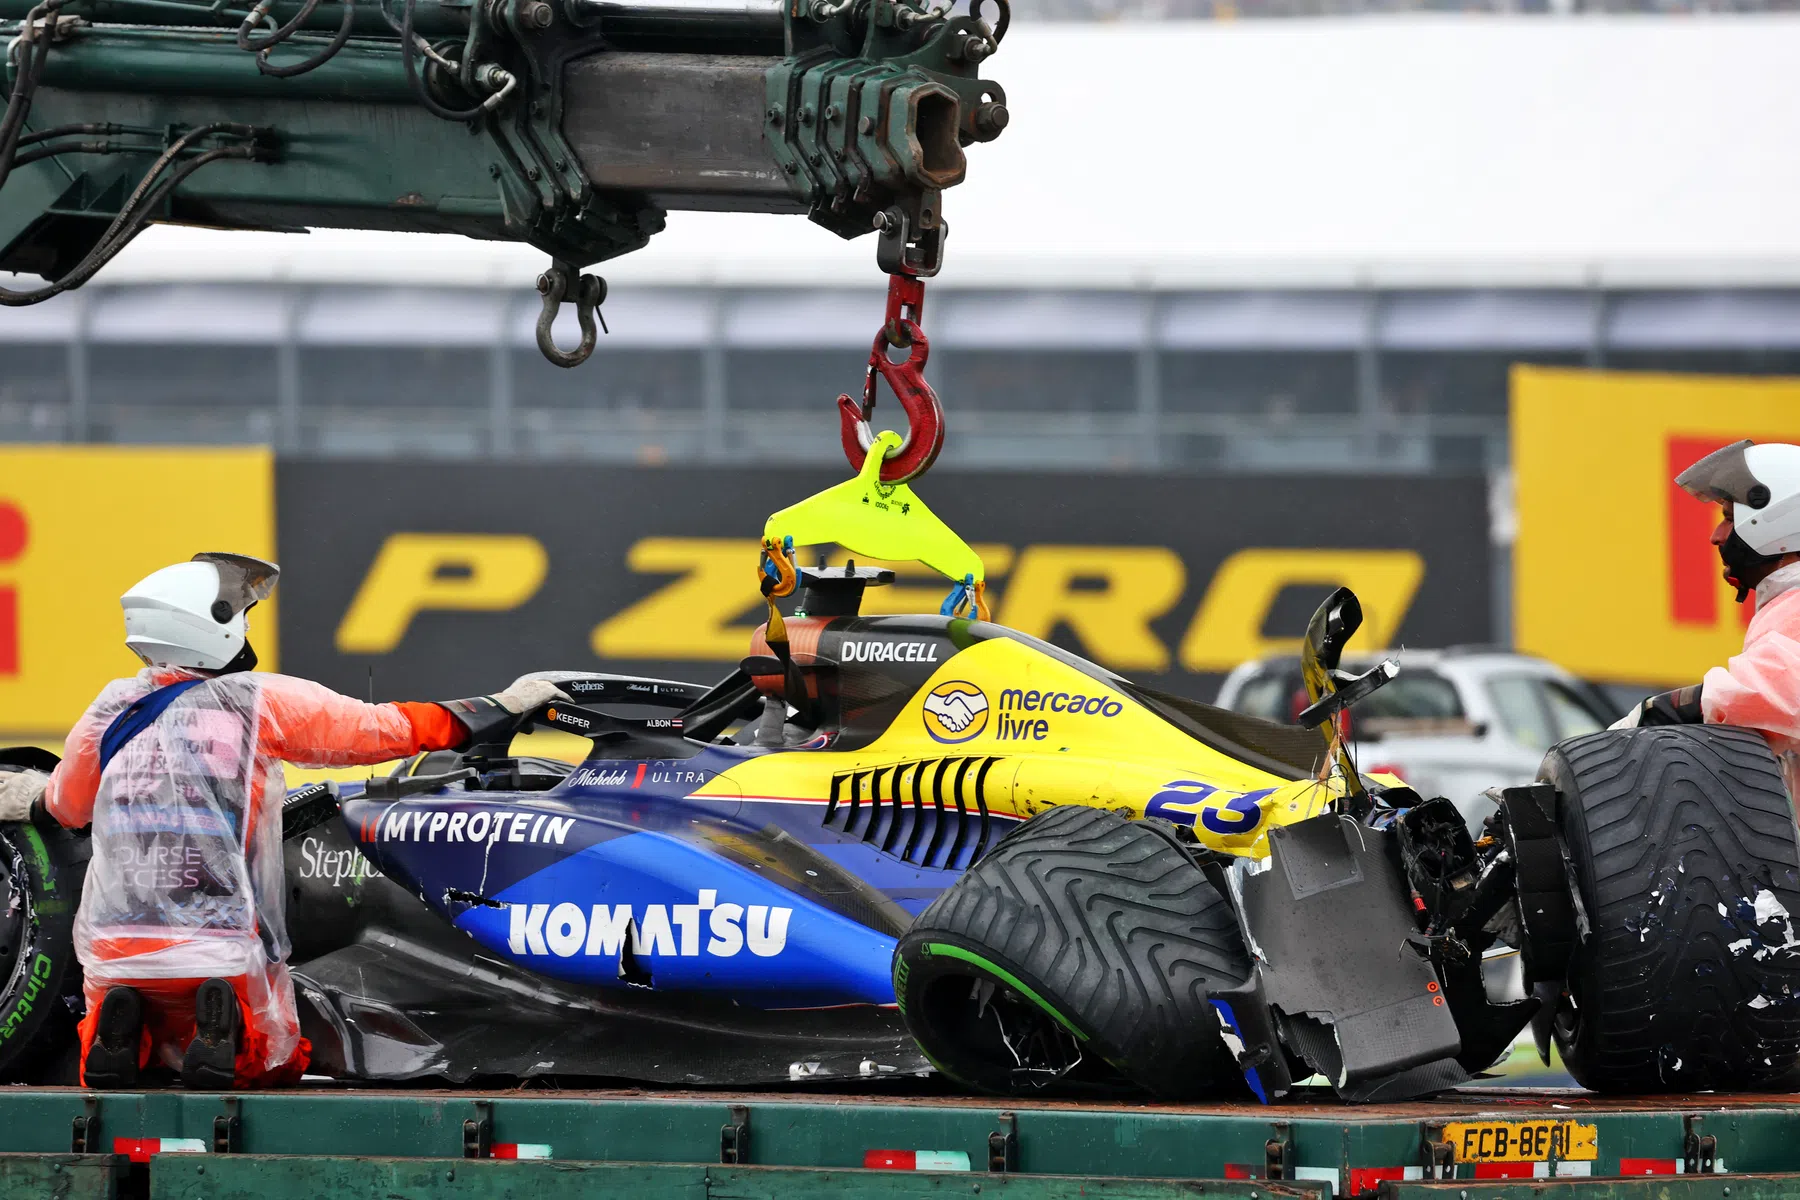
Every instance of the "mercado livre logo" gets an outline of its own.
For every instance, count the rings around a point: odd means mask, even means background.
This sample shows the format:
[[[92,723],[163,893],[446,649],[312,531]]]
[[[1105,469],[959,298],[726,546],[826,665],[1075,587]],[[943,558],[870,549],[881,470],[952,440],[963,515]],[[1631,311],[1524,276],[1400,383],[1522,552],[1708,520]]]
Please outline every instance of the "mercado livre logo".
[[[977,686],[966,681],[952,680],[940,684],[927,695],[922,705],[922,720],[927,733],[938,742],[952,744],[970,741],[984,731],[988,722],[990,705],[985,693]]]

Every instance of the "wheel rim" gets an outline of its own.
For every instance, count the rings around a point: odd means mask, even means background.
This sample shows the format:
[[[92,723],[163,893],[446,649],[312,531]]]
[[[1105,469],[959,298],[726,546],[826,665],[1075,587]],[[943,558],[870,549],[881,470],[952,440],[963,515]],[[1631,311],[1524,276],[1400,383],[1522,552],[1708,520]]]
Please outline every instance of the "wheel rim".
[[[962,1062],[979,1059],[987,1070],[1008,1075],[1015,1087],[1047,1087],[1068,1079],[1087,1066],[1102,1064],[1084,1051],[1079,1040],[1040,1006],[1014,988],[986,976],[958,972],[935,979],[927,988],[922,1004],[931,1014],[929,1025],[951,1057]]]
[[[1572,988],[1570,992],[1559,993],[1556,1001],[1557,1007],[1552,1021],[1553,1040],[1566,1066],[1572,1061],[1579,1063],[1581,1059],[1579,1047],[1583,1026],[1579,1004],[1572,999]]]

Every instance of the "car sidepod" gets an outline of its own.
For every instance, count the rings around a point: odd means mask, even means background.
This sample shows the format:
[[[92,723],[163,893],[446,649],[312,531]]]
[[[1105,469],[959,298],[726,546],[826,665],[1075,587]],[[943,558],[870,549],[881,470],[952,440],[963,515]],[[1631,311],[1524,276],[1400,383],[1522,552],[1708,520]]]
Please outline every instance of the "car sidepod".
[[[889,964],[900,922],[880,904],[845,904],[841,869],[776,828],[735,821],[735,805],[638,796],[560,799],[550,794],[467,798],[451,793],[388,803],[353,799],[344,805],[344,819],[376,867],[503,961],[555,979],[592,986],[725,995],[740,1004],[767,1009],[893,1003]]]

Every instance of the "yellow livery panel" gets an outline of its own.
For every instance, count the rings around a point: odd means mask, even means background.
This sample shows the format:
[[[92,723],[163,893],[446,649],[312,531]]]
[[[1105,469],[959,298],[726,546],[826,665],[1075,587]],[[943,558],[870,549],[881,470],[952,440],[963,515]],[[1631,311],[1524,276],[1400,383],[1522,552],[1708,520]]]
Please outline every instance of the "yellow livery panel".
[[[770,754],[740,764],[700,791],[733,790],[747,797],[824,801],[836,798],[832,783],[866,772],[951,772],[990,813],[1024,818],[1055,805],[1080,804],[1112,809],[1126,816],[1153,816],[1190,828],[1201,843],[1226,852],[1262,856],[1269,825],[1291,823],[1319,813],[1340,788],[1310,780],[1290,781],[1238,761],[1192,737],[1126,693],[1014,639],[994,638],[974,643],[947,658],[871,744],[857,750]]]

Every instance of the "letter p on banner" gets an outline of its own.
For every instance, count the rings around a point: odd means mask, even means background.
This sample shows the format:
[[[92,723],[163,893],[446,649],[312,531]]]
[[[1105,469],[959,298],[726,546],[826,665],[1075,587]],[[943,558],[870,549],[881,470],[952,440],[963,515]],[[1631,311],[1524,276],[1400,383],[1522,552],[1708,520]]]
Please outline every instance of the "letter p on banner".
[[[1800,380],[1688,376],[1515,367],[1512,376],[1512,438],[1518,530],[1514,551],[1515,644],[1591,679],[1656,687],[1690,684],[1740,650],[1747,608],[1739,608],[1709,539],[1720,509],[1694,499],[1673,485],[1674,474],[1712,450],[1743,438],[1800,443]]]
[[[384,541],[336,632],[336,646],[340,653],[387,654],[397,647],[416,616],[430,610],[507,611],[523,604],[538,592],[547,571],[548,557],[540,541],[524,535],[415,533],[394,533]]]

